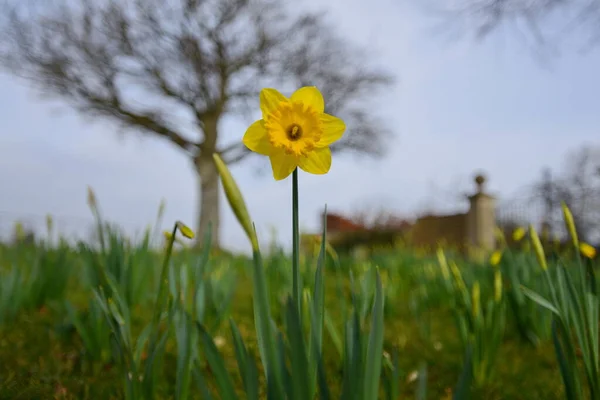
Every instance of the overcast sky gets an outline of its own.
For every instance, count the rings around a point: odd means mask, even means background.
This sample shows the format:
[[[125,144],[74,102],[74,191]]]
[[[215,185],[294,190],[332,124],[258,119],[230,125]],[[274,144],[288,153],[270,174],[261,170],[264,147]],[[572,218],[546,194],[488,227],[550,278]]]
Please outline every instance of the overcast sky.
[[[585,54],[575,51],[565,52],[544,69],[518,36],[501,31],[482,43],[466,39],[454,43],[433,32],[435,21],[400,0],[329,0],[330,20],[339,27],[339,32],[358,44],[368,45],[377,53],[378,61],[397,76],[397,84],[379,100],[377,114],[385,118],[395,134],[385,159],[361,161],[349,156],[335,156],[330,174],[323,176],[300,175],[302,228],[318,230],[319,214],[326,202],[330,210],[345,213],[364,207],[383,207],[405,216],[426,209],[444,211],[466,206],[458,200],[461,191],[472,190],[473,173],[482,169],[488,176],[490,189],[502,199],[510,199],[539,176],[542,166],[559,166],[566,152],[584,143],[599,143],[600,51]],[[194,225],[198,184],[187,160],[172,146],[160,140],[117,135],[114,125],[83,120],[65,106],[41,100],[24,82],[0,74],[0,231],[7,232],[17,218],[40,227],[47,212],[56,216],[57,223],[64,233],[85,233],[91,218],[86,202],[86,185],[93,186],[105,215],[133,234],[152,222],[161,199],[166,199],[165,225],[177,219]],[[275,182],[270,175],[257,176],[254,167],[269,163],[267,158],[256,159],[232,168],[263,241],[268,241],[272,226],[286,245],[290,240],[291,200],[290,180]],[[222,242],[225,246],[245,252],[250,247],[230,211],[223,206]],[[229,120],[223,126],[229,137],[242,136],[249,121]]]

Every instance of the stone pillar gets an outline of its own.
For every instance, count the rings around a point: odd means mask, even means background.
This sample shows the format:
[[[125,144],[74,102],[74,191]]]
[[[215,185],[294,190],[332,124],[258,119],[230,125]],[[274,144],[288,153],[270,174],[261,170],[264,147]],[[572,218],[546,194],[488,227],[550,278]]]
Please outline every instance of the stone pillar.
[[[468,197],[470,203],[470,207],[466,217],[467,219],[467,241],[468,245],[482,250],[493,250],[495,247],[495,230],[496,226],[495,203],[495,198],[484,191],[485,176],[479,175],[474,179],[477,186],[477,192],[473,195]]]

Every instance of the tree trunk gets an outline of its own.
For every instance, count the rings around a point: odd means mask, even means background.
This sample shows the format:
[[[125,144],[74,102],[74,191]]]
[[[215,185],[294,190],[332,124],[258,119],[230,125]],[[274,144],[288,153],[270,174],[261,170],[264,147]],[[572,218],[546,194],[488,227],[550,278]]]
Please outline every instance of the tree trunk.
[[[212,247],[220,248],[219,233],[219,178],[217,169],[211,154],[204,153],[195,160],[195,166],[199,182],[199,187],[200,191],[198,199],[198,206],[199,204],[197,223],[197,247],[201,246],[204,240],[205,234],[211,224]]]

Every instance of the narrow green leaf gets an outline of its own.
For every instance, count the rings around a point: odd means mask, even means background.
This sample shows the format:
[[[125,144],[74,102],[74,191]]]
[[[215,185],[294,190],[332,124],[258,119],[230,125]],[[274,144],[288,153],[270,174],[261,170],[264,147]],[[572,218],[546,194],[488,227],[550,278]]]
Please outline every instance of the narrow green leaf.
[[[74,326],[77,332],[81,338],[85,346],[88,351],[93,352],[95,358],[100,354],[101,349],[98,348],[99,343],[96,343],[88,329],[84,325],[80,316],[69,301],[65,301],[65,309],[67,313],[69,319]]]
[[[202,282],[205,269],[208,264],[210,257],[210,252],[212,240],[212,224],[209,223],[208,229],[206,234],[204,238],[203,249],[196,265],[194,277],[196,284]]]
[[[247,366],[247,350],[244,343],[240,333],[234,321],[230,317],[230,329],[231,329],[235,352],[239,371],[245,387],[247,391],[247,378],[246,374]]]
[[[290,354],[291,373],[292,399],[302,400],[311,398],[309,385],[310,381],[309,374],[307,351],[303,336],[303,332],[297,308],[292,299],[288,298],[286,305],[287,334],[290,344],[291,356]]]
[[[280,364],[276,349],[276,340],[273,334],[271,314],[269,304],[269,296],[260,252],[258,250],[253,253],[253,294],[255,323],[260,352],[267,378],[268,385],[273,391],[275,398],[284,398],[284,390]]]
[[[591,354],[593,358],[593,364],[596,371],[598,370],[599,366],[599,336],[599,325],[597,322],[599,319],[599,305],[598,300],[598,296],[587,292],[586,296],[586,300],[588,303],[588,324],[590,328],[590,340],[592,347]]]
[[[182,310],[178,328],[178,353],[176,379],[176,391],[175,395],[177,400],[186,400],[189,396],[191,373],[193,362],[192,342],[194,330],[193,329],[193,322],[188,315]]]
[[[315,358],[317,354],[321,354],[322,350],[324,315],[325,310],[324,305],[324,281],[323,266],[326,252],[326,210],[323,219],[323,226],[320,250],[317,262],[317,267],[315,272],[313,297],[312,306],[310,310],[311,320],[309,342],[309,353],[310,381],[311,399],[315,396],[318,371],[318,365],[319,360]]]
[[[201,395],[201,399],[206,400],[212,400],[212,396],[203,376],[199,366],[196,362],[193,369],[193,374],[194,380],[200,391]]]
[[[573,360],[568,360],[564,352],[560,337],[558,331],[556,318],[553,318],[552,325],[552,337],[560,370],[565,389],[565,395],[568,400],[580,400],[575,389],[576,385],[575,378],[575,370],[576,366]]]
[[[397,348],[394,348],[392,352],[390,364],[388,366],[387,373],[384,374],[385,380],[386,396],[387,400],[395,400],[399,398],[399,384],[400,380],[399,357],[399,352]]]
[[[324,318],[325,326],[329,334],[331,340],[338,353],[339,357],[342,358],[344,354],[343,343],[337,328],[327,310],[324,310]]]
[[[328,385],[321,351],[315,345],[313,357],[316,361],[317,375],[317,384],[319,392],[319,398],[322,400],[327,400],[331,398]],[[315,398],[315,393],[313,393],[311,398]]]
[[[384,300],[383,291],[379,271],[376,271],[376,288],[375,297],[373,305],[371,329],[368,345],[365,374],[364,400],[377,400],[378,396],[381,371],[382,364],[383,350],[384,322]]]
[[[258,383],[258,377],[256,367],[253,359],[249,355],[238,328],[234,321],[230,318],[230,328],[231,328],[239,372],[242,379],[248,400],[259,400]]]
[[[199,323],[196,323],[196,327],[202,339],[205,351],[204,353],[212,371],[218,391],[222,400],[233,400],[238,398],[235,393],[233,382],[226,368],[223,360],[212,338]]]
[[[148,324],[141,332],[137,339],[136,344],[134,351],[134,358],[136,365],[140,365],[141,358],[144,347],[148,340],[149,336],[151,332],[152,325]]]
[[[143,385],[144,397],[147,399],[153,399],[156,391],[155,388],[156,381],[157,365],[160,365],[159,360],[164,352],[166,342],[170,330],[168,327],[152,349],[149,349],[149,355],[146,361],[144,370]]]
[[[572,278],[569,274],[565,274],[565,278],[569,295],[569,311],[567,317],[570,321],[574,329],[583,354],[584,362],[587,369],[590,352],[590,345],[588,338],[589,328],[586,323],[585,308],[585,293],[579,293],[577,288],[576,288]],[[599,378],[595,377],[592,379],[596,380]],[[593,323],[598,324],[597,320]]]
[[[276,353],[278,362],[279,374],[281,377],[283,391],[285,394],[286,398],[290,398],[292,391],[292,386],[291,377],[288,369],[286,363],[286,346],[281,332],[277,330],[277,337],[276,335],[277,345],[277,353]],[[277,390],[275,384],[269,384],[273,390]],[[272,397],[277,399],[280,397]],[[266,397],[271,398],[269,395]]]
[[[224,284],[221,282],[218,283],[221,285],[225,285],[229,288],[226,293],[224,297],[219,298],[217,305],[216,303],[217,308],[216,312],[217,316],[211,326],[211,331],[216,331],[222,323],[223,319],[232,303],[235,293],[236,282],[233,280]]]
[[[560,313],[557,308],[553,305],[546,299],[537,293],[523,286],[522,285],[521,289],[525,295],[538,304],[543,307],[549,310],[555,314],[559,316],[560,316]]]
[[[458,381],[457,386],[453,394],[453,400],[469,400],[471,392],[470,388],[472,380],[473,375],[472,371],[473,367],[473,361],[472,348],[469,343],[466,348],[462,372]]]

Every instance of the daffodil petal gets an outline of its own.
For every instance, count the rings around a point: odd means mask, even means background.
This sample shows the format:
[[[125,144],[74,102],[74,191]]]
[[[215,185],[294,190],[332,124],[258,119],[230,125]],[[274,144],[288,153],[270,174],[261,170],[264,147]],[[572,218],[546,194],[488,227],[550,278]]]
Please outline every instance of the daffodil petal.
[[[330,148],[324,147],[326,148],[319,148],[312,151],[305,157],[300,157],[299,162],[300,168],[306,172],[314,174],[326,174],[330,169],[332,160]]]
[[[322,114],[320,117],[323,129],[322,135],[320,139],[315,145],[319,148],[328,146],[342,137],[345,131],[346,127],[344,121],[334,116],[327,114]]]
[[[316,111],[323,114],[325,108],[324,101],[323,97],[320,91],[314,86],[308,87],[303,87],[299,89],[293,93],[290,99],[295,102],[301,103],[311,107]]]
[[[264,126],[264,120],[258,120],[253,123],[247,130],[243,138],[243,142],[246,147],[252,151],[264,155],[268,155],[272,152],[273,148],[268,138],[267,132]]]
[[[260,93],[260,106],[264,120],[270,113],[276,110],[281,102],[288,102],[289,100],[283,95],[275,89],[269,88],[263,88]]]
[[[273,174],[275,180],[282,180],[289,176],[294,170],[298,164],[298,159],[293,155],[288,154],[284,151],[277,151],[269,156],[272,168]]]

